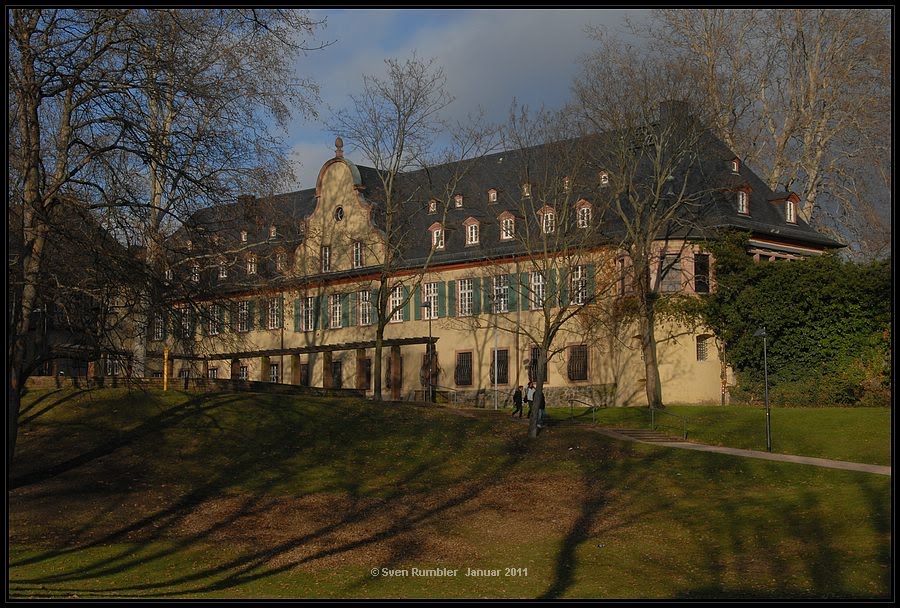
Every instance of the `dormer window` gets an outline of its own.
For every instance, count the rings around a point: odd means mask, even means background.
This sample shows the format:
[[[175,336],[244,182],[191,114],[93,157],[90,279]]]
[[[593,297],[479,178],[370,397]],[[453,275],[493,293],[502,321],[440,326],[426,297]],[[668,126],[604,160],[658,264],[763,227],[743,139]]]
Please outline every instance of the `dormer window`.
[[[464,222],[466,233],[466,246],[475,245],[479,244],[480,234],[480,225],[477,219],[469,218]]]
[[[285,256],[283,252],[279,252],[275,254],[275,270],[279,272],[284,271],[285,260]]]
[[[187,250],[189,251],[193,250],[193,245],[192,240],[187,240],[186,245]]]
[[[173,272],[171,268],[167,268],[165,271],[165,280],[170,281],[174,280],[173,279]]]
[[[456,194],[454,197],[454,206],[457,208],[461,208],[463,205],[463,196],[460,194]]]
[[[435,223],[428,229],[431,233],[432,243],[432,247],[437,250],[443,250],[445,246],[445,239],[444,230],[441,224]]]
[[[555,211],[549,207],[545,207],[538,212],[541,216],[541,222],[542,232],[545,234],[549,234],[555,231]]]
[[[745,215],[749,215],[749,197],[747,192],[742,190],[737,192],[737,210],[739,214]]]
[[[496,203],[497,201],[497,190],[495,189],[489,189],[488,192],[488,202],[491,203]]]
[[[525,197],[530,197],[531,195],[531,184],[529,183],[526,183],[522,184],[522,196]]]
[[[255,255],[250,255],[247,259],[247,275],[255,275],[257,271],[257,261]]]
[[[730,161],[730,168],[733,173],[739,173],[740,169],[740,160],[736,158]]]
[[[587,200],[580,200],[577,206],[578,227],[585,229],[590,227],[592,218],[592,206]]]
[[[192,267],[191,274],[191,278],[192,282],[199,282],[200,276],[200,270],[199,265],[193,265]]]
[[[241,242],[247,242],[248,238],[248,234],[246,230],[242,230],[240,233],[240,238]]]
[[[225,279],[229,276],[228,275],[227,267],[224,262],[220,262],[218,269],[218,278],[221,279]]]
[[[563,188],[564,192],[568,193],[570,190],[571,186],[571,182],[570,178],[567,176],[563,178]]]
[[[500,226],[500,240],[505,241],[512,240],[515,236],[515,219],[513,215],[508,212],[505,212],[499,216]]]
[[[269,238],[275,238],[277,235],[277,230],[276,226],[272,225],[269,229]]]
[[[607,171],[601,171],[599,174],[599,181],[601,186],[608,186],[609,184],[609,175]]]
[[[437,212],[437,200],[433,199],[431,199],[428,204],[428,212],[429,214],[433,214]]]
[[[797,220],[796,217],[796,205],[794,200],[788,199],[786,202],[786,221],[789,223],[795,224]]]

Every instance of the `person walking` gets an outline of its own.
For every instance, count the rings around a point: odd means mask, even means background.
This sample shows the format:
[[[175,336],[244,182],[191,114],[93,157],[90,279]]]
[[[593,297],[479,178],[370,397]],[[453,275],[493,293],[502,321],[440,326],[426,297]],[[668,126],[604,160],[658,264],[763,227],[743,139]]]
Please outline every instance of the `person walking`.
[[[522,386],[518,386],[514,392],[513,397],[514,411],[511,413],[514,418],[517,412],[519,416],[522,419],[523,407],[523,401]]]
[[[528,406],[528,413],[527,415],[529,419],[531,416],[533,403],[535,394],[535,390],[534,383],[530,381],[527,386],[525,394],[525,400]]]
[[[543,394],[541,391],[540,398],[540,402],[538,414],[538,428],[542,428],[544,420],[545,414],[545,399]]]

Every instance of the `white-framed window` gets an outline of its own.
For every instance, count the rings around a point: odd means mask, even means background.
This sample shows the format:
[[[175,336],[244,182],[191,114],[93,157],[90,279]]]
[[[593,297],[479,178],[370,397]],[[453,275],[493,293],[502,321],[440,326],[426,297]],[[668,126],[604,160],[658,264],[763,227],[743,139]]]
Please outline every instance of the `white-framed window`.
[[[563,187],[563,191],[567,193],[570,191],[571,187],[571,179],[567,176],[563,178],[562,183]]]
[[[463,205],[463,196],[460,194],[456,194],[454,197],[454,206],[457,208],[461,208]]]
[[[422,300],[425,310],[423,317],[425,320],[438,318],[438,282],[423,283],[422,292]]]
[[[330,302],[330,308],[329,327],[333,329],[342,327],[342,299],[340,294],[333,294],[329,296]]]
[[[106,376],[118,376],[120,371],[119,361],[114,358],[107,358],[105,368],[106,366]]]
[[[211,336],[218,335],[222,329],[222,310],[221,305],[215,304],[209,306],[207,312],[208,316],[207,323],[207,334]]]
[[[793,200],[786,200],[786,221],[789,223],[796,223],[796,208],[795,204]]]
[[[238,326],[237,328],[239,332],[246,332],[250,330],[250,311],[249,300],[238,301]]]
[[[590,226],[592,217],[592,210],[590,206],[584,205],[578,209],[578,224],[579,228],[587,228]]]
[[[599,181],[602,187],[603,186],[608,186],[609,182],[609,175],[607,171],[601,171],[599,174]]]
[[[280,369],[278,363],[270,363],[269,368],[269,381],[272,383],[280,383]]]
[[[207,375],[208,379],[217,379],[218,377],[218,368],[216,367],[210,367],[212,368],[208,368]]]
[[[247,260],[247,275],[255,275],[257,272],[257,261],[256,256],[251,254]]]
[[[478,244],[479,240],[479,223],[471,223],[466,226],[466,244],[469,245]]]
[[[353,242],[352,261],[353,268],[362,268],[364,264],[364,244],[360,241]]]
[[[504,313],[508,312],[509,293],[508,286],[508,275],[499,275],[492,278],[493,293],[492,312],[497,313]]]
[[[683,281],[680,256],[677,254],[665,254],[663,257],[661,270],[662,274],[659,284],[659,292],[675,292],[681,290]]]
[[[367,290],[357,291],[357,301],[358,323],[361,326],[366,326],[371,324],[371,292]]]
[[[331,272],[331,249],[329,245],[323,245],[320,250],[321,268],[321,272]]]
[[[433,248],[438,249],[443,249],[445,241],[444,240],[444,230],[441,228],[437,228],[432,231],[432,244]]]
[[[749,198],[747,192],[742,190],[737,192],[737,210],[739,214],[749,215]]]
[[[542,273],[538,272],[532,272],[530,278],[529,301],[529,305],[532,310],[535,310],[543,308],[544,298],[544,278]]]
[[[523,183],[522,186],[522,196],[525,197],[530,197],[531,195],[531,184],[529,183]]]
[[[474,292],[473,279],[469,278],[470,279],[460,279],[458,282],[458,316],[469,316],[473,314]]]
[[[391,311],[394,311],[389,322],[395,323],[404,321],[404,316],[402,304],[405,296],[403,285],[399,285],[394,287],[391,293],[389,305]]]
[[[200,276],[200,269],[199,265],[196,264],[192,266],[191,273],[191,278],[192,282],[199,282]]]
[[[555,229],[555,213],[551,211],[545,211],[542,216],[542,229],[545,234],[553,233]]]
[[[220,263],[220,264],[218,268],[218,278],[221,279],[226,279],[228,276],[227,266],[223,263]]]
[[[570,275],[570,283],[571,303],[578,305],[584,305],[587,299],[587,271],[585,266],[581,265],[574,266]]]
[[[239,379],[244,380],[248,380],[249,376],[249,373],[248,366],[243,365],[239,367]]]
[[[430,199],[428,205],[428,212],[429,214],[433,214],[437,212],[437,200],[435,199]]]
[[[277,230],[276,226],[272,225],[269,229],[269,238],[275,238],[277,235]]]
[[[240,233],[240,241],[243,242],[247,242],[248,240],[248,234],[246,230],[242,230]]]
[[[267,319],[268,329],[276,329],[281,328],[283,319],[282,314],[282,310],[280,298],[276,297],[272,297],[267,299]]]
[[[173,271],[170,267],[165,270],[165,280],[170,281],[172,281],[174,276]]]
[[[488,192],[488,202],[491,203],[496,203],[497,201],[497,190],[495,189],[489,189]]]
[[[164,318],[160,315],[154,315],[153,320],[152,332],[153,340],[163,340],[165,336],[165,322]]]
[[[506,217],[501,220],[501,240],[510,240],[514,238],[515,234],[515,223],[514,218],[510,217]]]
[[[301,324],[302,331],[313,331],[315,324],[315,296],[307,296],[300,299],[301,311],[300,310]]]
[[[181,322],[182,337],[191,337],[193,328],[193,311],[188,307],[179,309],[179,314]]]
[[[740,168],[740,161],[737,159],[733,159],[730,163],[731,171],[735,173],[738,173]]]

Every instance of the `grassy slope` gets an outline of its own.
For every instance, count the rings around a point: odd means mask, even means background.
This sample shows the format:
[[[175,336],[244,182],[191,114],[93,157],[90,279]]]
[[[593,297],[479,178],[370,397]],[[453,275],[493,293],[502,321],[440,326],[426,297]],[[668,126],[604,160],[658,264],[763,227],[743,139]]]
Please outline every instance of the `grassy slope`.
[[[503,414],[465,417],[439,409],[263,395],[126,394],[109,390],[80,394],[69,391],[33,393],[25,399],[17,461],[11,473],[9,585],[13,597],[148,598],[389,598],[393,597],[520,598],[885,598],[891,591],[891,485],[888,477],[611,441],[585,428],[551,429],[534,442]],[[413,576],[412,567],[458,569],[450,576]],[[789,446],[792,426],[773,424],[773,437]],[[465,576],[466,568],[499,569],[499,575]],[[397,569],[396,576],[382,576],[381,568]]]

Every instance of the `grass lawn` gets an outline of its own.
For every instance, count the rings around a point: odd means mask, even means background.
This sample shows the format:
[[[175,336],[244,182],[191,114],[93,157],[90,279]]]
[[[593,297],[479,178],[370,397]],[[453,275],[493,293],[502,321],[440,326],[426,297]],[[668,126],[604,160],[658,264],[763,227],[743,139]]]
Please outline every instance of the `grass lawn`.
[[[128,393],[121,389],[34,391],[24,399],[16,458],[9,477],[9,594],[10,598],[151,599],[456,598],[735,599],[890,599],[892,595],[890,477],[610,440],[587,427],[550,427],[536,440],[528,440],[525,427],[503,412],[455,410],[349,400],[246,394]],[[707,432],[727,438],[740,435],[740,423],[709,424]],[[791,426],[773,415],[773,437],[787,443]],[[823,433],[835,419],[819,421]]]

